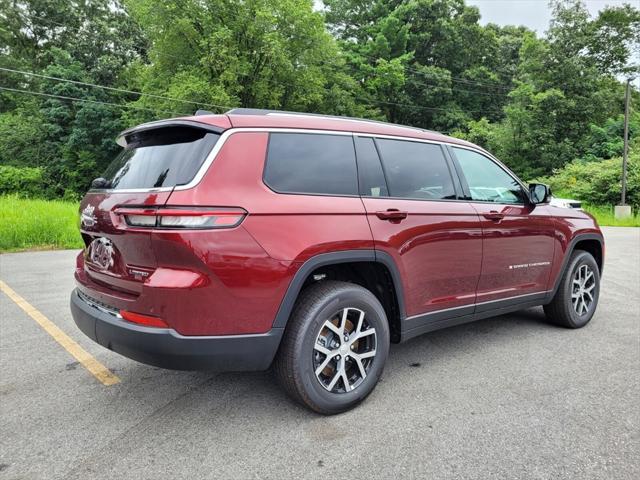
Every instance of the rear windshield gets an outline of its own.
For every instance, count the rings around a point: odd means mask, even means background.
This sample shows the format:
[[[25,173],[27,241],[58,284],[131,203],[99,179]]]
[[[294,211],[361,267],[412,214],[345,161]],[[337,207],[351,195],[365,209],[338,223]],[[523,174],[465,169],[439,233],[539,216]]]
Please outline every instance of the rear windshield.
[[[138,189],[168,187],[186,184],[192,180],[217,141],[221,135],[203,129],[172,126],[133,134],[127,137],[127,145],[106,170],[103,176],[108,182],[106,188],[117,189]]]

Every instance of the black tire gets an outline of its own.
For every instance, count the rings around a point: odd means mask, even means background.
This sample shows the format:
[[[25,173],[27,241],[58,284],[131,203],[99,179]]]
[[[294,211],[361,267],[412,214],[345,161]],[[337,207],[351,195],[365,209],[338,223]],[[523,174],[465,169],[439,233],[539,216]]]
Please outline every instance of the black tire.
[[[365,399],[373,390],[382,374],[389,350],[389,326],[384,309],[376,297],[367,289],[351,283],[335,281],[322,281],[307,288],[301,293],[288,324],[277,356],[273,366],[275,373],[283,387],[292,398],[316,412],[327,415],[340,413],[349,410]],[[372,340],[364,340],[364,336],[361,342],[374,342],[375,355],[369,360],[357,362],[361,365],[366,362],[366,376],[360,375],[359,383],[351,390],[345,385],[345,381],[340,377],[332,389],[345,388],[343,392],[330,391],[321,383],[322,379],[316,376],[318,358],[326,360],[331,356],[316,352],[316,345],[324,345],[325,337],[320,337],[321,333],[329,331],[325,326],[327,321],[335,317],[346,309],[349,314],[364,312],[363,329],[374,328]],[[353,352],[337,357],[343,357],[343,364],[357,377],[362,370],[352,370],[360,365],[353,365]],[[336,376],[339,369],[339,361],[332,357],[331,364],[335,368]],[[354,345],[348,343],[345,338],[338,341],[354,350]],[[334,346],[337,341],[337,334],[334,340],[329,342],[329,346]],[[336,353],[340,347],[331,351]]]
[[[544,312],[550,321],[560,326],[574,329],[583,327],[590,321],[596,310],[599,298],[600,282],[600,274],[598,266],[592,255],[588,252],[576,249],[571,255],[570,259],[561,279],[558,289],[550,303],[544,306]],[[579,294],[580,288],[574,281],[580,268],[592,273],[593,285],[591,292],[592,300],[588,307],[586,305],[575,307],[573,294]],[[582,309],[586,308],[580,315],[576,308]],[[588,297],[584,295],[587,300],[582,302],[588,302]],[[579,306],[581,301],[576,299]]]

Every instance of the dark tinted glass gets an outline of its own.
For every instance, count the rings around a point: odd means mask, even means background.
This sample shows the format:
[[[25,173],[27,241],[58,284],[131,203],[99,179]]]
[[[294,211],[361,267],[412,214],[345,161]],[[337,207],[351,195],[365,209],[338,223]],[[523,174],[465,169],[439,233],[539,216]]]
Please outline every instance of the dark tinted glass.
[[[338,195],[357,195],[358,191],[355,154],[352,137],[339,135],[292,133],[271,133],[264,176],[265,183],[278,192]]]
[[[364,196],[383,197],[388,197],[387,187],[380,161],[374,142],[372,138],[355,137],[356,154],[358,165],[358,171],[360,194]]]
[[[411,198],[432,200],[456,198],[451,176],[444,156],[440,146],[432,144],[408,141],[381,139],[376,139],[380,152],[388,185],[390,197]]]
[[[136,134],[127,137],[127,146],[109,166],[103,176],[109,183],[106,187],[116,189],[130,189],[168,187],[185,184],[191,181],[219,138],[218,134],[200,129],[185,127],[166,127]]]
[[[469,187],[472,200],[498,203],[517,204],[524,203],[525,195],[518,181],[491,159],[473,151],[454,147],[456,157]]]

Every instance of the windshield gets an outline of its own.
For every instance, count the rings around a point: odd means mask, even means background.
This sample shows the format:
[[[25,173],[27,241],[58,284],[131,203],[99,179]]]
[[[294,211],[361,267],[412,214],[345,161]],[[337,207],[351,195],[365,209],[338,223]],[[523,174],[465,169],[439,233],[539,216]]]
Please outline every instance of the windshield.
[[[139,189],[169,187],[186,184],[192,180],[221,135],[203,129],[178,126],[171,126],[132,134],[127,137],[127,145],[106,170],[103,176],[107,181],[105,188],[116,189]]]

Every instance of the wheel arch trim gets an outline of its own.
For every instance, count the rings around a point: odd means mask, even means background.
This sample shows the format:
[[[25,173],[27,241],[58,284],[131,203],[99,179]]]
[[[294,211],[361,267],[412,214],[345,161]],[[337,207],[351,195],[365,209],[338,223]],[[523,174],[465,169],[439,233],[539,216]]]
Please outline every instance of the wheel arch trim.
[[[570,242],[565,252],[561,267],[557,276],[553,288],[548,292],[547,300],[551,301],[555,295],[559,287],[569,262],[570,257],[575,250],[576,245],[581,241],[590,240],[595,240],[599,242],[602,254],[602,264],[600,267],[600,274],[601,276],[604,269],[604,239],[601,234],[591,233],[582,233],[574,236]]]
[[[334,264],[364,262],[380,263],[387,268],[391,275],[398,304],[401,319],[405,319],[404,296],[399,270],[393,258],[387,253],[371,249],[357,249],[318,254],[306,260],[294,275],[281,302],[272,326],[276,328],[285,328],[297,299],[305,281],[312,272],[320,267]]]

